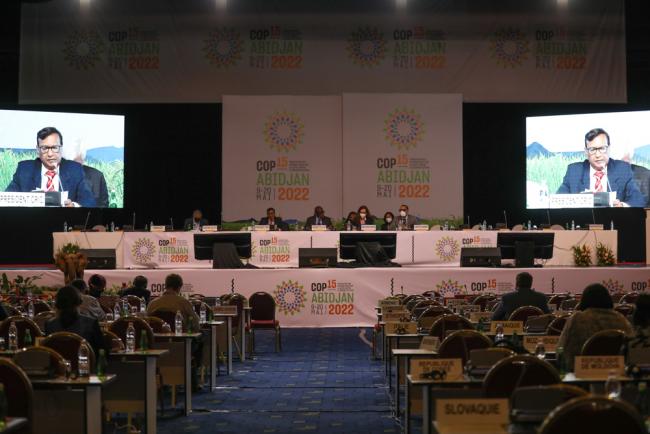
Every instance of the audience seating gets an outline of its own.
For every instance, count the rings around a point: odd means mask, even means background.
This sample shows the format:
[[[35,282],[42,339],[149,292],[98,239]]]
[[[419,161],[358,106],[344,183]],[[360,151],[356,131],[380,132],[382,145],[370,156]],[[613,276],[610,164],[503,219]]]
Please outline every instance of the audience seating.
[[[250,296],[249,301],[251,309],[250,329],[251,333],[251,344],[252,354],[255,350],[255,330],[273,330],[275,333],[275,344],[276,352],[281,351],[281,330],[279,321],[276,318],[276,306],[275,301],[272,295],[266,292],[256,292]]]
[[[639,292],[628,292],[630,293],[625,293],[620,299],[617,303],[624,304],[635,304],[640,294]]]
[[[7,399],[7,416],[12,417],[22,417],[28,420],[27,426],[23,429],[15,432],[21,434],[28,434],[32,432],[33,412],[33,391],[31,382],[23,370],[15,363],[11,359],[0,358],[0,381],[4,386]]]
[[[35,315],[33,320],[41,330],[41,331],[45,331],[45,324],[50,320],[56,317],[56,312],[52,311],[44,311]]]
[[[56,376],[64,376],[66,372],[65,360],[63,356],[56,351],[50,348],[42,346],[37,347],[30,347],[19,350],[14,356],[14,362],[24,370],[26,369],[22,363],[33,353],[45,353],[49,357],[50,365],[53,369],[52,373]],[[72,371],[72,361],[68,360],[71,364],[71,373],[76,371]]]
[[[470,321],[461,316],[453,314],[446,314],[437,318],[432,325],[429,331],[429,336],[437,336],[442,341],[444,340],[448,332],[458,330],[474,330],[474,327]]]
[[[130,317],[122,317],[110,325],[109,330],[119,337],[123,343],[126,343],[126,333],[129,323],[133,323],[135,331],[135,349],[141,349],[141,334],[146,332],[149,347],[151,348],[154,343],[154,335],[153,331],[146,321],[138,317],[128,316]]]
[[[542,314],[544,315],[534,316],[528,317],[525,323],[525,330],[530,333],[544,333],[547,329],[549,325],[556,317],[552,314]]]
[[[480,332],[473,330],[458,330],[453,332],[442,341],[438,350],[438,357],[443,358],[458,358],[462,359],[463,367],[470,357],[470,351],[478,349],[486,349],[492,346],[492,342],[490,338]]]
[[[104,347],[109,348],[111,352],[117,351],[121,351],[125,349],[124,343],[120,337],[114,333],[108,330],[103,330],[102,332],[104,343]]]
[[[616,306],[615,305],[614,310],[620,313],[624,316],[628,317],[633,314],[635,309],[635,305],[633,304],[620,304]]]
[[[555,305],[556,309],[556,310],[560,310],[562,302],[566,300],[567,300],[575,298],[571,295],[567,293],[568,294],[556,294],[552,295],[548,301],[549,306],[550,305]]]
[[[472,302],[472,304],[481,306],[480,307],[481,312],[482,311],[486,311],[488,303],[496,300],[496,297],[492,295],[486,294],[482,294],[475,298]]]
[[[474,376],[483,376],[499,361],[505,358],[515,355],[515,353],[511,350],[506,348],[490,347],[489,348],[475,349],[470,350],[469,355],[470,374]]]
[[[534,306],[521,306],[513,311],[509,317],[509,321],[522,321],[525,323],[529,317],[540,316],[545,313],[539,308]]]
[[[149,325],[152,329],[154,333],[164,333],[165,331],[164,325],[166,324],[166,321],[158,317],[154,316],[147,316],[143,318]],[[170,329],[171,331],[171,327],[170,325]]]
[[[580,355],[588,356],[617,355],[621,354],[621,349],[625,341],[626,337],[624,332],[620,330],[603,330],[596,333],[587,340],[584,344]]]
[[[84,338],[74,333],[62,331],[64,332],[57,332],[49,335],[43,339],[40,346],[51,348],[63,356],[63,357],[71,362],[71,368],[73,372],[77,372],[78,368],[78,359],[79,347],[83,342],[87,345],[89,352],[89,364],[91,372],[95,372],[96,360],[96,356],[92,347],[86,342]]]
[[[531,355],[516,355],[501,360],[494,365],[487,373],[483,382],[483,388],[485,396],[489,398],[509,398],[515,389],[526,386],[551,385],[562,382],[555,368],[547,362]]]
[[[425,330],[429,330],[437,318],[443,315],[448,314],[453,314],[450,310],[444,307],[440,306],[429,306],[426,310],[422,312],[420,316],[417,319],[417,323],[418,329]]]
[[[12,322],[15,322],[18,333],[18,346],[21,347],[25,346],[24,343],[25,330],[29,328],[33,342],[38,337],[44,336],[38,325],[33,321],[26,317],[18,316],[10,316],[0,323],[0,336],[4,337],[8,346],[8,334],[9,328]]]
[[[546,331],[546,335],[556,336],[560,335],[565,325],[568,318],[567,316],[560,316],[562,317],[557,317],[550,322]]]
[[[167,323],[170,328],[171,332],[175,332],[175,321],[176,311],[164,310],[157,310],[151,313],[150,311],[150,316],[156,317]],[[188,332],[188,322],[183,320],[183,332]]]
[[[572,399],[579,397],[585,396],[589,393],[581,388],[573,385],[561,384],[555,384],[546,386],[533,386],[521,387],[514,390],[511,399],[511,421],[515,423],[541,423],[547,415],[557,407]]]

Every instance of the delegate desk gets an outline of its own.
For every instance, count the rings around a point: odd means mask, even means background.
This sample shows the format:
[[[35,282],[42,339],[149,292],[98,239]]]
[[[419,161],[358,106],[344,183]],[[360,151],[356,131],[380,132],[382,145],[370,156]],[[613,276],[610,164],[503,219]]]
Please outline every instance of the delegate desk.
[[[218,320],[226,327],[225,341],[220,341],[225,344],[227,357],[226,371],[229,376],[232,372],[233,353],[232,340],[232,319],[238,315],[235,313],[213,313],[213,319]],[[217,337],[220,335],[214,335]]]
[[[211,321],[201,325],[202,331],[208,335],[207,342],[209,342],[208,348],[209,352],[210,376],[210,391],[214,390],[216,387],[216,369],[218,361],[217,358],[218,349],[217,338],[218,331],[217,330],[219,326],[222,326],[226,323],[223,321]],[[230,360],[231,363],[231,351],[228,351]],[[204,352],[206,348],[206,345],[204,345]],[[229,369],[227,374],[230,374]]]
[[[115,249],[117,268],[211,268],[211,261],[194,259],[194,232],[58,232],[53,234],[53,244],[54,252],[67,243],[75,243],[85,249]],[[495,247],[498,231],[472,231],[411,231],[397,232],[397,253],[395,261],[403,265],[434,266],[459,266],[461,247]],[[319,232],[297,231],[282,232],[251,232],[254,256],[250,260],[250,264],[266,268],[298,268],[298,248],[313,247],[337,247],[340,232],[334,231]],[[545,265],[573,265],[572,246],[586,244],[595,253],[598,241],[609,247],[617,256],[617,231],[556,230],[553,257]]]

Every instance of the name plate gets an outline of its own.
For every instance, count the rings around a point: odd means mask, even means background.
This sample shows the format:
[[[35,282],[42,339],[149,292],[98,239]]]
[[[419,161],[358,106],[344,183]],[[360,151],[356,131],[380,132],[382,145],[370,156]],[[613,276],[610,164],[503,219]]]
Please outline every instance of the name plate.
[[[559,336],[530,336],[524,336],[523,345],[525,349],[532,353],[534,353],[537,346],[540,341],[543,344],[546,352],[555,352],[559,341]]]
[[[487,320],[491,320],[492,316],[492,312],[471,312],[470,315],[470,321],[478,323],[482,320],[484,321]]]
[[[202,227],[202,231],[205,232],[211,233],[218,232],[219,230],[218,225],[206,225]]]
[[[514,333],[523,334],[523,325],[524,327],[523,321],[492,321],[490,327],[490,331],[492,334],[496,334],[496,329],[499,323],[503,326],[503,334],[510,335]]]
[[[468,304],[461,304],[463,305],[459,305],[455,306],[458,311],[463,311],[467,313],[475,312],[479,312],[481,308],[481,306],[480,305]]]
[[[435,336],[424,336],[421,341],[420,344],[420,349],[433,351],[437,351],[440,345],[440,341],[439,337]]]
[[[45,207],[45,192],[0,192],[0,207]]]
[[[415,224],[413,227],[414,231],[427,231],[429,230],[429,226],[426,224]]]
[[[458,358],[440,359],[442,358],[415,358],[410,360],[410,373],[414,379],[423,380],[431,380],[439,382],[446,381],[460,381],[464,380],[463,375],[462,359]]]
[[[165,225],[152,225],[150,228],[150,232],[165,232]]]
[[[602,224],[589,224],[588,227],[589,230],[604,230],[604,225]]]
[[[553,209],[564,208],[593,208],[594,204],[594,198],[593,194],[551,194],[549,197],[549,208]]]
[[[270,225],[256,225],[253,227],[254,231],[260,231],[264,232],[265,231],[269,231],[270,229]]]
[[[398,306],[388,306],[382,307],[382,313],[383,315],[387,314],[404,312],[405,314],[409,313],[405,306],[401,305],[396,305]]]
[[[236,315],[237,313],[237,306],[233,305],[234,306],[217,306],[213,307],[213,314],[216,315]]]
[[[383,308],[389,306],[400,306],[400,302],[399,299],[395,298],[388,298],[384,299],[378,301],[378,307]]]
[[[617,356],[576,356],[575,359],[574,371],[577,378],[595,378],[600,379],[608,377],[610,372],[613,371],[616,376],[623,376],[625,372],[625,364],[623,355],[619,355]]]
[[[361,231],[376,231],[376,226],[374,225],[362,225],[361,227]]]
[[[385,325],[385,334],[417,334],[417,322],[387,322]]]
[[[311,228],[312,231],[327,231],[327,226],[325,225],[312,225]]]
[[[498,398],[477,398],[467,399],[436,399],[436,417],[438,432],[442,433],[459,432],[494,433],[506,433],[510,416],[508,399]]]
[[[463,298],[446,298],[445,301],[445,305],[450,306],[456,306],[466,304],[466,300]]]
[[[407,311],[401,311],[403,312],[398,312],[382,314],[382,321],[386,322],[410,322],[410,313]]]

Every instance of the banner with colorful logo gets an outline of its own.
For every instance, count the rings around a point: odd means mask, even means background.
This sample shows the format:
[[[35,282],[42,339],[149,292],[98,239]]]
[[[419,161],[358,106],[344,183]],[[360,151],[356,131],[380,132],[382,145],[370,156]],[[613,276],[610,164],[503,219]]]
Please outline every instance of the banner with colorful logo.
[[[345,211],[357,210],[360,205],[367,205],[371,213],[381,218],[387,210],[396,215],[400,204],[409,205],[409,214],[428,219],[463,215],[462,112],[462,96],[457,94],[343,94],[343,207]]]
[[[304,219],[313,214],[316,205],[322,206],[328,216],[339,219],[342,213],[340,200],[341,182],[341,113],[340,96],[225,96],[223,112],[223,135],[222,204],[224,221],[259,218],[266,216],[267,207],[275,207],[276,215],[288,219]]]
[[[338,7],[338,13],[249,15],[229,11],[224,2],[180,2],[169,0],[139,0],[132,10],[119,2],[35,2],[22,5],[20,88],[20,103],[151,102],[215,102],[226,94],[338,94],[352,92],[461,93],[470,102],[626,102],[626,77],[624,1],[592,2],[581,8],[571,8],[559,2],[541,10],[536,2],[519,2],[516,13],[473,7],[473,3],[445,2],[428,11],[385,15],[349,13]]]

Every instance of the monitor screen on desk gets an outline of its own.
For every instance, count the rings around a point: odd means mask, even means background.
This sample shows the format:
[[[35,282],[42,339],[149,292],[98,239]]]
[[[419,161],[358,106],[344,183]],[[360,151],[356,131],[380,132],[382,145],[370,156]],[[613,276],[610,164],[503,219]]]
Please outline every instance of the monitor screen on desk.
[[[554,232],[536,232],[499,232],[497,235],[497,245],[500,249],[502,259],[515,259],[518,266],[533,266],[533,259],[549,259],[553,257],[554,236]]]
[[[240,258],[250,258],[252,254],[251,249],[251,232],[231,233],[220,233],[206,233],[194,234],[194,242],[195,258],[201,260],[209,260],[213,259],[213,249],[215,244],[233,244],[235,247]]]
[[[396,247],[397,237],[396,233],[374,232],[353,232],[341,232],[339,240],[340,242],[340,257],[343,259],[356,259],[356,255],[357,243],[364,242],[369,243],[376,242],[382,247],[388,258],[393,259],[396,257]]]
[[[122,208],[124,201],[124,116],[113,115],[15,110],[0,110],[0,194],[0,206],[29,207],[65,205],[98,208]],[[53,204],[50,196],[46,199],[44,191],[61,192],[61,204]]]
[[[526,117],[526,199],[528,209],[583,208],[619,206],[650,207],[650,135],[646,126],[650,123],[650,111],[630,111],[601,113]]]

